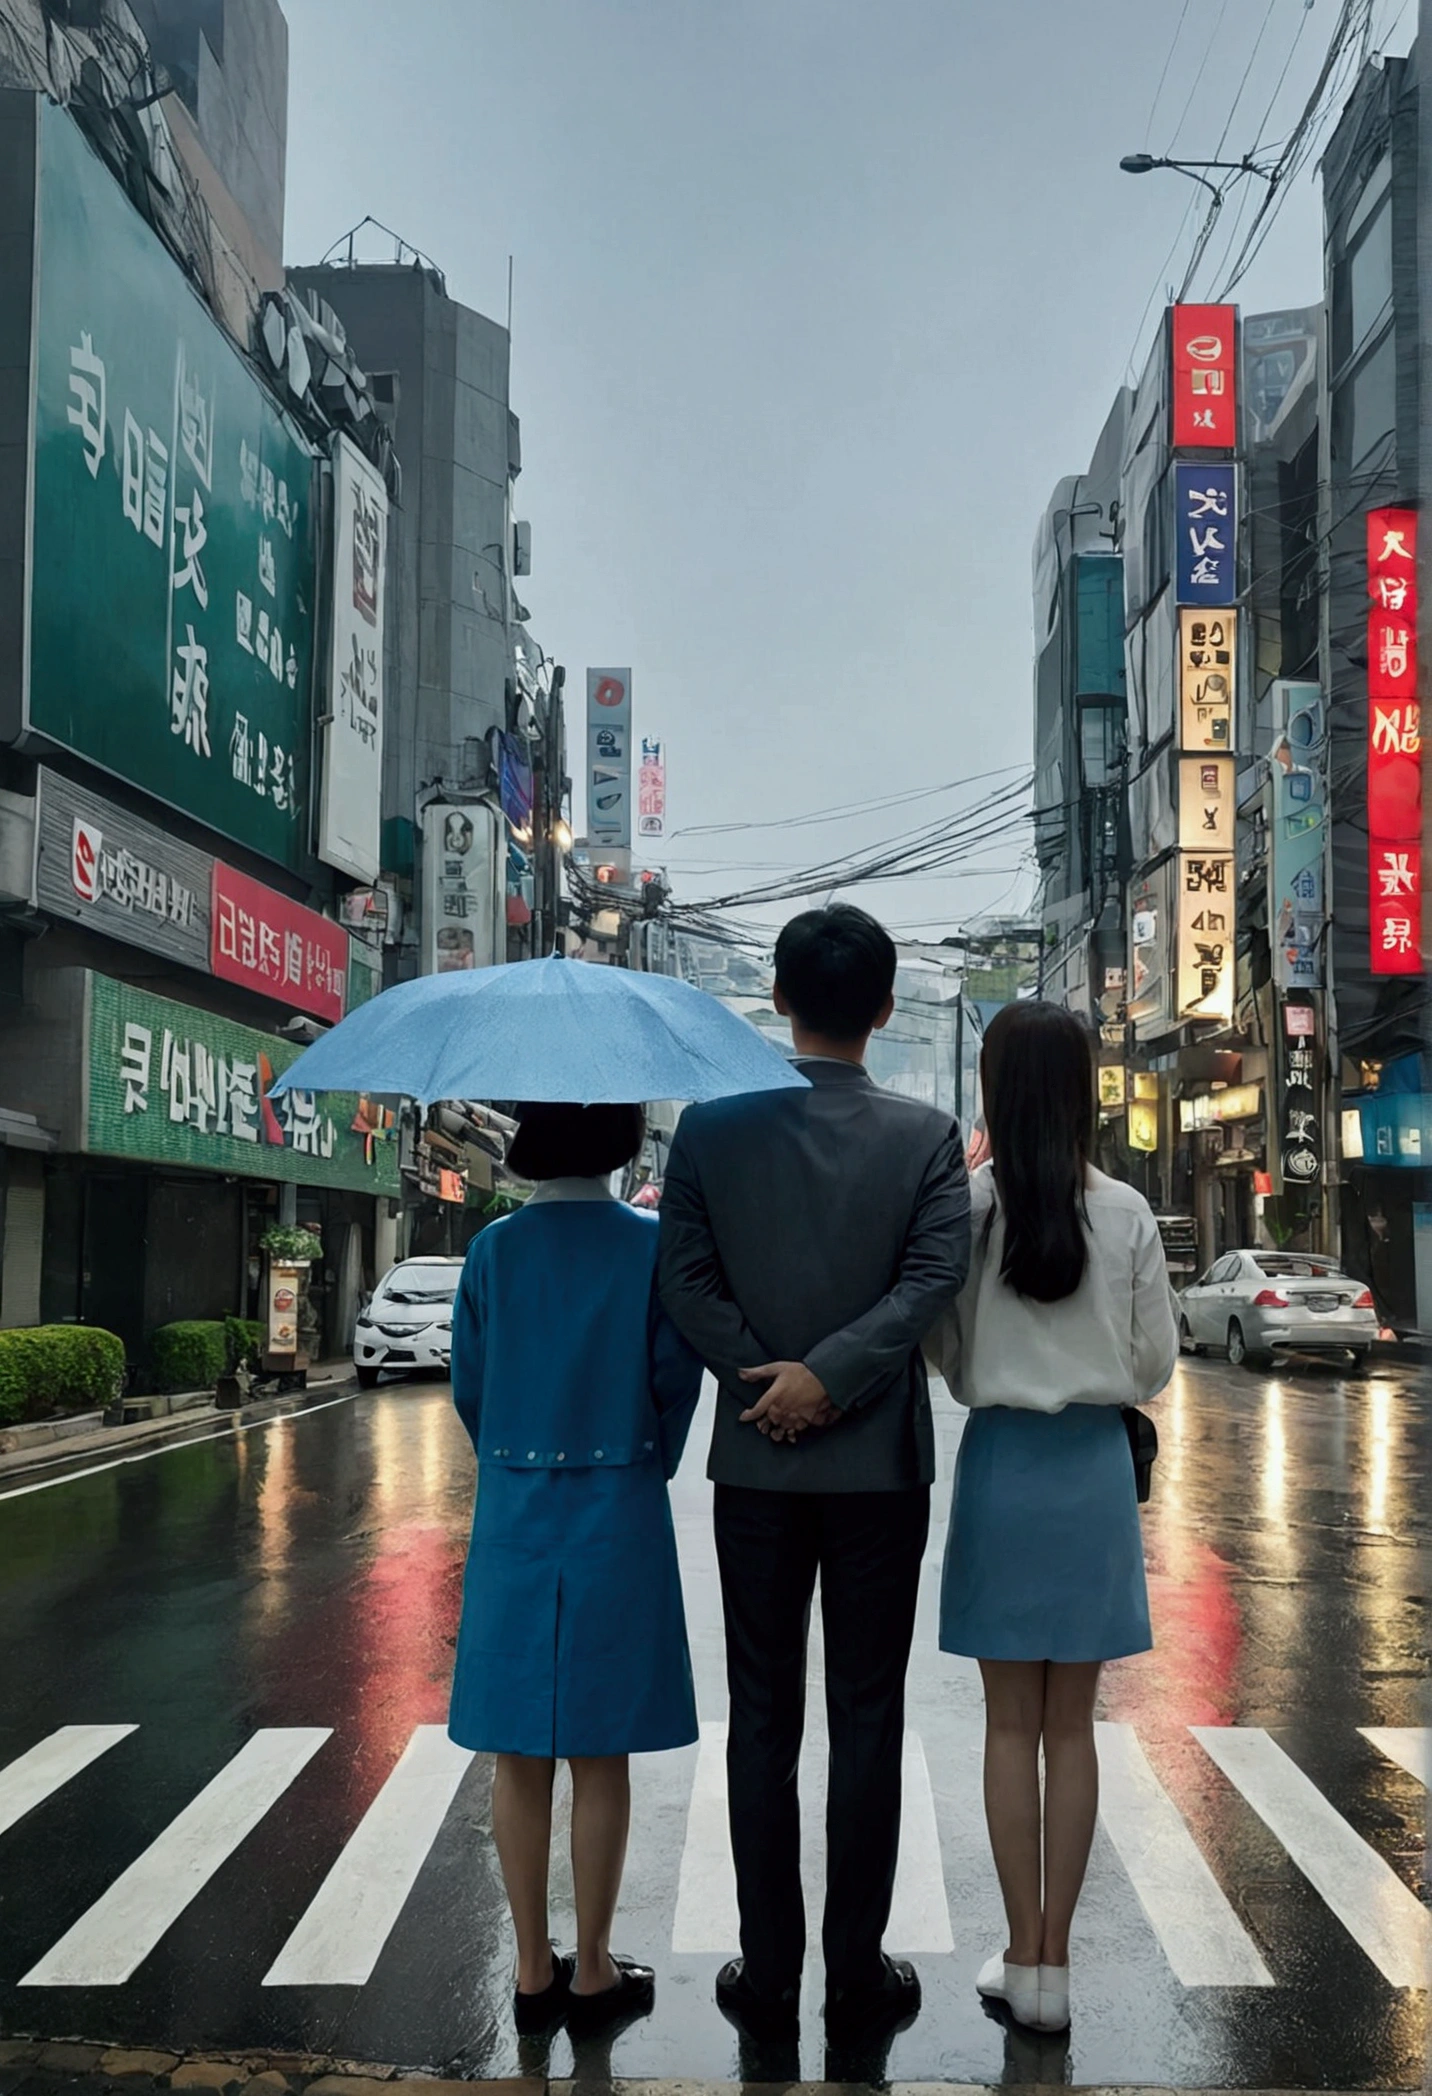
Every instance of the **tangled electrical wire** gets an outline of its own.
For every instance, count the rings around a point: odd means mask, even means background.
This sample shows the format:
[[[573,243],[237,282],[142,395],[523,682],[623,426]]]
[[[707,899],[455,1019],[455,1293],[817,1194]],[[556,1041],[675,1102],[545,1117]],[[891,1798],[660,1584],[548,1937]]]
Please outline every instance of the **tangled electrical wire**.
[[[672,928],[746,944],[769,941],[769,927],[737,921],[736,913],[882,882],[943,874],[980,857],[997,843],[1028,834],[1033,774],[1023,770],[991,790],[932,821],[861,850],[836,855],[762,883],[684,902],[660,893],[660,917]],[[648,898],[599,883],[585,867],[569,867],[569,883],[573,901],[583,913],[614,912],[630,920],[653,915]],[[969,779],[794,819],[780,826],[794,828],[838,818],[848,819],[937,794],[957,792],[977,782]],[[710,826],[710,831],[763,827],[756,824]]]
[[[840,854],[763,883],[674,906],[673,919],[760,908],[858,886],[947,871],[982,854],[992,845],[1021,833],[1030,821],[1028,802],[1033,776],[1025,772],[992,792],[918,828],[861,852]]]

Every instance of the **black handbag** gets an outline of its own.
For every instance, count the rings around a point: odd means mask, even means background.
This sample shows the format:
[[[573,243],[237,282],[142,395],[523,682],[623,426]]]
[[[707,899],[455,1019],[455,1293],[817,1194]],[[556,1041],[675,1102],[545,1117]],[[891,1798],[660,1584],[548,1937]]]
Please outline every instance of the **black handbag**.
[[[1150,1500],[1153,1465],[1158,1453],[1158,1435],[1154,1421],[1145,1413],[1133,1407],[1121,1407],[1121,1413],[1129,1441],[1135,1474],[1137,1502],[1143,1505]]]

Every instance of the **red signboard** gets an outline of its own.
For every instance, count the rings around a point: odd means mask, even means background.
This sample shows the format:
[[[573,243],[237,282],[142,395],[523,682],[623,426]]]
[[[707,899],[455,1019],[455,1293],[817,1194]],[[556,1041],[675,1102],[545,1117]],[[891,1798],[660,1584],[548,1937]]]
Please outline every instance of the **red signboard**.
[[[347,970],[347,935],[339,925],[216,860],[212,880],[211,968],[215,975],[324,1020],[338,1021],[344,1014]]]
[[[1406,509],[1378,509],[1368,514],[1368,654],[1369,700],[1367,762],[1370,960],[1374,975],[1421,973],[1422,872],[1421,867],[1422,791],[1417,639],[1416,513]]]
[[[1179,305],[1172,308],[1172,362],[1173,444],[1176,449],[1235,449],[1237,445],[1237,313],[1236,307]]]

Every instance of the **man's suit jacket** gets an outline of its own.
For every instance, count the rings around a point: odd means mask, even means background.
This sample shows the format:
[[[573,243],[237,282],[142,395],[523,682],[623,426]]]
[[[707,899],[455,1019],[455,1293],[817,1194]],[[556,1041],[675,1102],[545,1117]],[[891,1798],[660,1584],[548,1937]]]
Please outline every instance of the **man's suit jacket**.
[[[799,1064],[811,1088],[750,1095],[686,1109],[672,1147],[661,1200],[660,1290],[667,1313],[717,1378],[720,1388],[709,1473],[718,1483],[799,1492],[890,1491],[933,1481],[934,1447],[921,1340],[958,1293],[969,1264],[969,1190],[959,1134],[946,1114],[878,1088],[858,1065],[811,1059]],[[773,1442],[738,1417],[762,1392],[738,1380],[740,1369],[799,1359],[820,1379],[842,1417],[829,1428],[809,1428],[794,1444]]]

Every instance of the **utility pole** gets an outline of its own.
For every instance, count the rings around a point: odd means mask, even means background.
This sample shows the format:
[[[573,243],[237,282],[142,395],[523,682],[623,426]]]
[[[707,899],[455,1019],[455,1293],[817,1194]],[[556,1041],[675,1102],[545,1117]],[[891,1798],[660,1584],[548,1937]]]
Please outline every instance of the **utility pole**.
[[[964,1131],[965,1086],[964,1075],[965,989],[963,975],[957,997],[955,1045],[956,1087],[956,1102],[955,1119]]]

